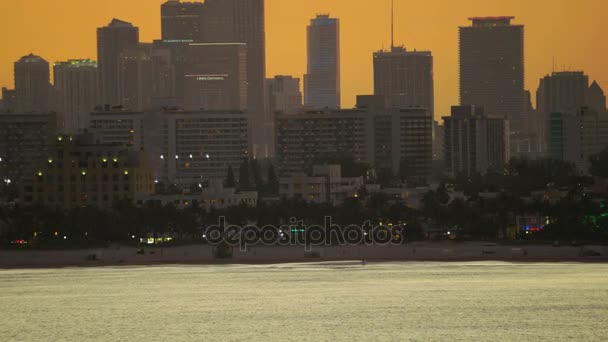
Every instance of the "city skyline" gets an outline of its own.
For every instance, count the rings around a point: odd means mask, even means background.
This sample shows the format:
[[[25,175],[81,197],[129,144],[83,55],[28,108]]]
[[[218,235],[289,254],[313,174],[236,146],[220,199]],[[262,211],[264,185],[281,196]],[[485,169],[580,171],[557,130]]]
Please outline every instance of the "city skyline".
[[[440,1],[434,0],[422,4],[408,3],[397,0],[395,4],[395,45],[404,44],[408,49],[431,50],[435,58],[435,76],[436,118],[449,113],[450,106],[458,103],[458,27],[468,24],[467,18],[473,16],[514,15],[517,23],[526,26],[525,48],[526,80],[525,88],[534,92],[538,86],[539,79],[555,70],[582,70],[604,89],[608,88],[608,70],[602,63],[608,47],[597,43],[607,34],[608,28],[600,28],[601,13],[608,10],[608,4],[593,0],[584,0],[585,5],[570,9],[564,1],[527,4],[521,0],[498,4],[489,4],[476,0],[465,1],[456,9],[441,8]],[[328,13],[341,20],[342,80],[342,108],[353,107],[356,94],[369,94],[373,92],[372,52],[390,47],[390,1],[375,3],[373,8],[363,1],[347,1],[339,0],[329,3],[317,0],[283,2],[275,0],[266,0],[267,77],[284,74],[301,78],[306,69],[306,25],[317,13]],[[92,13],[76,8],[73,0],[59,0],[52,3],[37,1],[10,4],[11,8],[3,13],[29,13],[26,17],[21,16],[20,23],[9,17],[2,18],[2,32],[14,32],[7,28],[13,26],[22,27],[21,31],[5,39],[10,47],[0,58],[0,86],[13,87],[12,65],[15,61],[31,52],[44,58],[51,63],[74,58],[96,58],[95,29],[106,25],[114,17],[131,22],[141,30],[141,41],[148,42],[160,37],[160,6],[164,1],[131,1],[127,4],[112,0],[107,1]],[[67,19],[57,25],[56,17],[65,14]],[[565,21],[578,23],[573,26],[563,25]],[[362,21],[377,25],[361,25]],[[572,18],[586,19],[576,22]]]

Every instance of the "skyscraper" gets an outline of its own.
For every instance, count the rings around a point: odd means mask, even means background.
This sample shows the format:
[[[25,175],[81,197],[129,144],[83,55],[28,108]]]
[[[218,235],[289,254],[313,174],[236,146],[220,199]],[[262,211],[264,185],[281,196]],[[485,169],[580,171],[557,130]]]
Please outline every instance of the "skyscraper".
[[[14,65],[15,89],[17,104],[17,111],[25,113],[28,112],[45,112],[51,110],[50,95],[50,76],[49,63],[41,57],[31,54],[20,58]]]
[[[119,92],[119,103],[128,110],[140,111],[149,108],[151,104],[153,81],[153,63],[146,44],[140,44],[138,47],[126,49],[121,52],[119,59],[119,80],[118,84]]]
[[[203,36],[204,4],[201,2],[182,2],[179,0],[169,0],[161,5],[162,40],[166,42],[181,42],[185,43],[202,42]]]
[[[335,109],[340,107],[340,40],[339,19],[333,18],[326,14],[322,14],[311,20],[310,24],[307,28],[307,50],[308,56],[307,73],[304,77],[305,105],[315,107],[320,109],[325,108]]]
[[[434,92],[433,69],[433,58],[430,51],[408,51],[403,47],[394,47],[389,51],[381,51],[374,53],[373,57],[374,63],[374,94],[377,95],[385,96],[389,107],[403,108],[412,107],[421,107],[427,109],[434,114]]]
[[[139,29],[131,24],[114,18],[111,23],[105,27],[98,28],[97,33],[98,61],[100,97],[103,104],[116,105],[122,104],[120,99],[119,82],[119,63],[120,55],[124,50],[137,47],[139,40]]]
[[[473,105],[484,106],[486,114],[505,116],[509,118],[513,131],[517,132],[521,130],[520,118],[525,108],[524,99],[524,26],[510,24],[514,17],[482,17],[478,18],[470,18],[473,26],[460,27],[460,105]]]
[[[550,75],[546,76],[540,80],[537,92],[537,109],[539,113],[546,115],[555,112],[567,112],[574,113],[582,107],[586,105],[586,95],[588,90],[589,84],[588,76],[581,72],[576,72],[567,71],[563,72],[554,72]]]
[[[606,112],[606,97],[602,89],[595,80],[589,88],[587,96],[587,104],[591,109],[597,111],[595,112],[601,113]]]
[[[445,150],[445,159],[447,171],[455,176],[461,174],[468,175],[483,174],[490,170],[501,172],[510,158],[510,141],[508,121],[504,118],[485,115],[483,107],[473,106],[453,106],[452,115],[444,118]]]
[[[193,43],[188,48],[187,55],[186,73],[183,78],[184,86],[184,107],[188,110],[228,110],[243,111],[247,109],[248,92],[247,75],[247,52],[246,43]]]
[[[247,109],[253,146],[254,155],[261,154],[265,146],[271,143],[264,133],[264,124],[271,119],[266,117],[264,98],[264,87],[266,71],[265,50],[265,12],[264,0],[205,0],[205,11],[203,27],[204,39],[205,43],[245,43],[247,51],[247,72],[248,94]]]
[[[289,114],[293,114],[302,109],[302,94],[300,90],[300,79],[289,76],[278,75],[273,78],[266,80],[267,102],[269,112],[271,116],[276,112],[280,112]]]
[[[88,115],[98,103],[98,74],[97,63],[91,60],[84,59],[80,60],[70,60],[63,62],[58,62],[54,64],[54,85],[57,98],[57,105],[60,115],[63,132],[70,134],[74,134],[88,127]]]

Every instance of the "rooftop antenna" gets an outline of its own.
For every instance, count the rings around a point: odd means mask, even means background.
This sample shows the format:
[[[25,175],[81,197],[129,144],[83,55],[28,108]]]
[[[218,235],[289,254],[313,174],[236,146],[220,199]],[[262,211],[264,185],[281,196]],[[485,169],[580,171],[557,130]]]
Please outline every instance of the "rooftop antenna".
[[[393,51],[394,47],[394,0],[391,0],[391,51]]]

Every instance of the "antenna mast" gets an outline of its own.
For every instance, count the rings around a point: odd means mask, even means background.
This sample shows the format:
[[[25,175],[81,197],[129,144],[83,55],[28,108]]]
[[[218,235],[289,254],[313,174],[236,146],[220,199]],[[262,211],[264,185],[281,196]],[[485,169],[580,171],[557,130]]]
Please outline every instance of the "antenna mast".
[[[391,52],[393,51],[394,47],[394,0],[391,0]]]

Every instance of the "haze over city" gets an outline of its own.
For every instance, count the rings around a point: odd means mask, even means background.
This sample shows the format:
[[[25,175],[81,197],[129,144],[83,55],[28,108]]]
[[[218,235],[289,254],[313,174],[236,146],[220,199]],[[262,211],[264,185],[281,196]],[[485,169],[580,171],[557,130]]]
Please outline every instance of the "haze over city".
[[[608,2],[601,0],[582,0],[575,3],[565,0],[524,0],[502,1],[465,0],[454,3],[443,0],[413,1],[395,0],[395,44],[403,44],[410,50],[431,50],[434,57],[435,99],[435,117],[449,114],[451,105],[458,103],[458,27],[469,25],[468,17],[503,15],[515,16],[514,24],[525,25],[525,88],[535,92],[540,78],[551,72],[555,66],[555,70],[583,70],[604,89],[608,89],[608,69],[606,65],[608,25],[601,25],[608,10]],[[30,0],[6,2],[0,14],[0,34],[5,44],[0,55],[0,86],[13,88],[13,62],[31,52],[43,57],[52,63],[73,58],[96,58],[96,28],[107,25],[113,17],[128,21],[139,27],[141,42],[149,42],[160,37],[160,0],[108,0],[92,2],[76,0]],[[281,74],[301,77],[306,71],[306,26],[317,13],[327,13],[340,19],[341,31],[342,107],[349,108],[355,104],[355,95],[373,93],[372,52],[390,47],[390,0],[375,1],[353,0],[266,0],[266,77]]]

